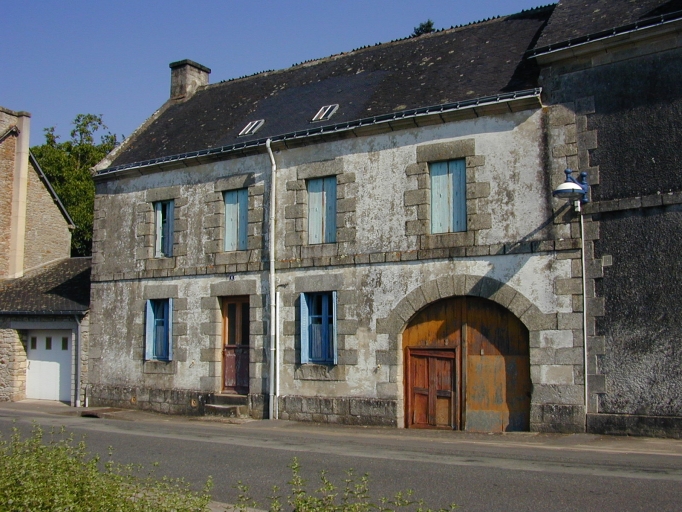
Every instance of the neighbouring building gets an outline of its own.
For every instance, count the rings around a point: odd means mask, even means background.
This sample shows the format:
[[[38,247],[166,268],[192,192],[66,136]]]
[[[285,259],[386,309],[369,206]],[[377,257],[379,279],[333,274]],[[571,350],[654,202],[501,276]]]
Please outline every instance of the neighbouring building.
[[[95,168],[96,187],[88,393],[92,404],[135,407],[179,414],[235,414],[309,421],[495,431],[620,432],[679,436],[682,431],[681,269],[678,255],[682,186],[680,175],[680,32],[682,15],[674,2],[601,0],[598,11],[578,0],[570,1],[311,61],[285,69],[209,85],[210,69],[188,60],[171,63],[171,99]],[[585,204],[553,198],[553,192],[566,180],[565,169],[586,173],[590,185]]]
[[[75,405],[80,404],[84,396],[87,358],[90,258],[70,258],[72,221],[29,148],[30,116],[27,112],[16,112],[0,107],[0,401],[18,401],[26,398],[60,400]]]

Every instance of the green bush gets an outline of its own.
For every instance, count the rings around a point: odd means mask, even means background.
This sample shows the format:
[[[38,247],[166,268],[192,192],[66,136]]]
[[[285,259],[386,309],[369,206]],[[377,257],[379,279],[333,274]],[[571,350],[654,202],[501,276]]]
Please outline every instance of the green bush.
[[[208,510],[212,482],[210,477],[202,493],[192,492],[183,480],[166,478],[154,479],[153,474],[141,475],[142,467],[137,465],[119,465],[110,460],[102,462],[99,456],[91,456],[87,453],[84,441],[75,442],[72,434],[67,435],[64,429],[51,432],[48,440],[40,426],[34,425],[31,436],[23,438],[15,427],[9,440],[0,438],[0,511],[23,512],[55,511],[84,512],[137,512],[146,511],[171,512],[204,512]],[[275,486],[270,502],[270,512],[281,512],[286,509],[295,512],[358,512],[408,510],[419,512],[432,512],[422,501],[413,499],[411,491],[396,494],[392,499],[382,498],[376,504],[370,497],[368,474],[359,478],[349,469],[341,491],[331,482],[324,472],[320,473],[321,486],[310,493],[301,475],[299,462],[295,457],[291,465],[290,494],[285,498],[279,495],[279,489]],[[239,494],[235,508],[240,511],[259,506],[249,497],[248,487],[240,483],[236,484]],[[452,504],[450,509],[439,509],[438,512],[455,509]]]
[[[290,488],[290,493],[285,499],[292,512],[368,512],[372,511],[387,512],[399,509],[420,512],[434,512],[421,500],[413,499],[413,491],[399,492],[392,498],[380,498],[378,503],[373,502],[370,496],[369,483],[369,477],[367,473],[358,479],[352,469],[348,470],[344,479],[342,491],[338,488],[329,479],[324,471],[320,474],[321,485],[311,493],[306,488],[306,481],[301,477],[299,461],[295,457],[290,467],[292,471],[292,478],[289,482]],[[236,509],[242,511],[259,506],[256,502],[249,497],[249,488],[240,482],[236,485],[239,492]],[[270,512],[281,512],[285,510],[282,502],[283,498],[279,493],[279,488],[275,487],[270,502]],[[452,503],[449,509],[438,509],[438,512],[446,512],[458,507]]]
[[[157,480],[150,474],[140,477],[141,466],[115,464],[109,460],[101,465],[99,456],[90,457],[86,452],[84,441],[75,443],[72,435],[67,436],[63,429],[57,432],[51,432],[50,439],[46,441],[43,430],[35,425],[31,436],[24,439],[15,427],[10,440],[0,440],[0,511],[33,512],[44,511],[101,512],[175,511],[180,512],[205,511],[210,500],[210,478],[203,493],[192,492],[184,481],[165,478]]]

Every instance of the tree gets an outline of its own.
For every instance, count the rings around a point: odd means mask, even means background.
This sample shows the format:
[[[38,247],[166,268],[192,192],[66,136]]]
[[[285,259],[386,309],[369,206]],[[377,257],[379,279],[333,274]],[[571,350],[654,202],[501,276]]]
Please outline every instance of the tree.
[[[99,144],[95,140],[95,131],[107,129],[102,120],[102,115],[78,114],[72,123],[74,127],[70,134],[71,140],[59,143],[54,127],[45,128],[45,144],[31,148],[32,152],[73,220],[76,227],[72,235],[71,256],[86,256],[91,254],[94,195],[94,184],[90,170],[118,144],[117,136],[108,132],[100,137]]]
[[[417,37],[424,34],[435,32],[433,20],[429,19],[427,21],[419,24],[419,26],[414,28],[414,32],[412,33],[412,37]]]

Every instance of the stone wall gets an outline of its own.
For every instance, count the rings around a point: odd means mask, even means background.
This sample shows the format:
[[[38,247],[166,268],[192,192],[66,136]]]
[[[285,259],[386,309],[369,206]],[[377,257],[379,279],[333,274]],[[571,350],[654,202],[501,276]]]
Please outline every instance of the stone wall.
[[[58,259],[69,257],[71,252],[71,233],[67,222],[59,207],[41,179],[36,169],[30,164],[29,169],[28,182],[24,265],[25,270],[33,268]]]
[[[0,401],[17,401],[25,398],[26,386],[26,357],[25,342],[20,333],[14,329],[9,328],[9,322],[7,318],[0,320]]]
[[[579,236],[550,199],[550,186],[564,175],[552,158],[576,135],[559,110],[524,112],[397,133],[278,152],[277,225],[277,284],[280,295],[280,417],[299,420],[390,425],[402,425],[403,394],[400,334],[412,315],[430,301],[457,295],[495,296],[530,328],[533,394],[532,429],[536,430],[580,431],[584,429],[583,384],[581,256]],[[164,412],[200,413],[205,397],[221,391],[222,357],[220,297],[245,295],[250,297],[250,402],[252,417],[265,417],[269,390],[267,232],[269,197],[269,162],[264,154],[197,166],[192,172],[166,171],[132,178],[106,179],[97,182],[94,243],[89,397],[93,403],[150,408]],[[429,161],[465,157],[467,169],[467,233],[429,235]],[[300,363],[300,293],[337,291],[338,364],[333,366]],[[306,179],[337,176],[337,242],[314,245],[308,244]],[[145,299],[174,297],[173,362],[143,362]],[[221,250],[224,225],[222,191],[248,187],[248,250],[228,253]],[[174,258],[152,258],[152,203],[166,198],[176,201]],[[555,136],[548,144],[542,130],[551,122]]]
[[[592,202],[584,206],[587,317],[588,429],[592,432],[679,436],[682,431],[682,403],[679,399],[682,388],[682,353],[678,347],[682,329],[679,319],[680,290],[679,233],[681,228],[682,182],[679,171],[679,148],[682,143],[682,127],[679,122],[682,111],[682,95],[676,85],[682,77],[681,51],[675,34],[633,44],[625,40],[607,51],[596,46],[592,53],[585,48],[581,57],[562,61],[560,53],[545,65],[541,78],[548,100],[563,110],[566,127],[575,122],[576,137],[565,148],[568,165],[575,170],[589,172]],[[573,233],[580,229],[575,215],[570,221]]]

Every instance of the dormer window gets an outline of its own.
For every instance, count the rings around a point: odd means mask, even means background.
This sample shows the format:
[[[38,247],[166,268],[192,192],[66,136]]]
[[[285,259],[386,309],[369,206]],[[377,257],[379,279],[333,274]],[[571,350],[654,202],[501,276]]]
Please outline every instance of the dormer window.
[[[260,120],[252,121],[247,124],[240,132],[238,136],[242,136],[251,135],[255,133],[264,124],[264,120],[262,119]]]
[[[323,106],[312,119],[312,122],[322,121],[327,120],[336,112],[339,107],[339,104],[333,104],[331,105]]]

